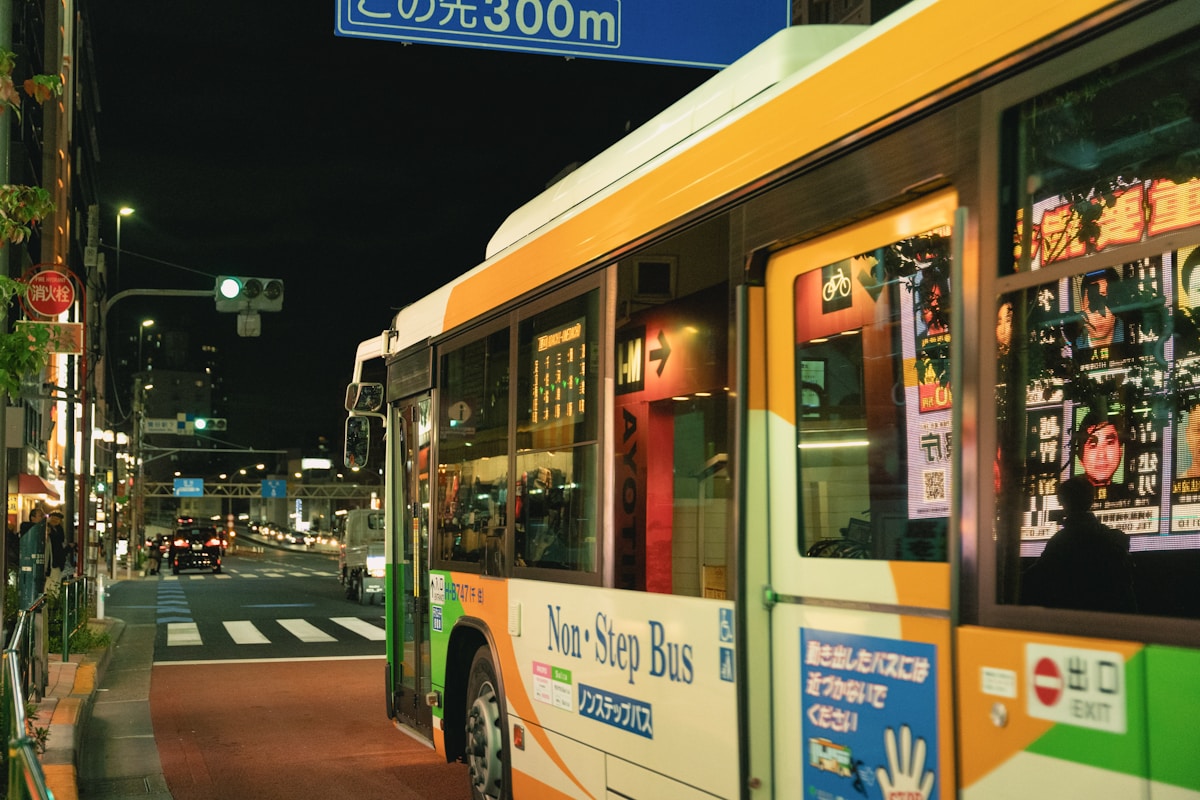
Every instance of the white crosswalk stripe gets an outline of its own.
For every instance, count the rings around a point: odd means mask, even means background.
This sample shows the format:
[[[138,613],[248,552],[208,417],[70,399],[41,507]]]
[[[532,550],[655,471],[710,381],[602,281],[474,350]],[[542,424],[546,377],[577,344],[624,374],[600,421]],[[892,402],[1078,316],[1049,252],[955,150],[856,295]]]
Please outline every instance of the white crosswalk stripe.
[[[270,640],[257,629],[252,621],[227,621],[222,623],[236,644],[269,644]]]
[[[201,645],[202,641],[197,625],[193,622],[174,622],[168,624],[167,641],[168,646]]]
[[[304,619],[279,619],[279,624],[303,642],[334,642],[336,638],[326,633]]]
[[[386,638],[386,634],[385,630],[373,625],[365,620],[354,617],[332,617],[332,621],[344,627],[369,639],[377,641],[381,641]]]

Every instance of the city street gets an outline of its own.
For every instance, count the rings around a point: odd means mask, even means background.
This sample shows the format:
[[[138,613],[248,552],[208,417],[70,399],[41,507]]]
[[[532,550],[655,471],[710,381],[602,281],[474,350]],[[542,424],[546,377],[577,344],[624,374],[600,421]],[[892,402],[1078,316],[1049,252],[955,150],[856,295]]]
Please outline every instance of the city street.
[[[396,730],[384,711],[383,607],[349,602],[336,578],[336,560],[327,555],[269,549],[263,553],[226,556],[222,574],[184,572],[119,582],[110,587],[106,613],[133,626],[154,626],[154,660],[150,677],[150,707],[154,736],[167,785],[176,800],[195,800],[231,797],[280,798],[353,795],[358,799],[462,800],[469,797],[465,765],[444,763],[431,749]]]

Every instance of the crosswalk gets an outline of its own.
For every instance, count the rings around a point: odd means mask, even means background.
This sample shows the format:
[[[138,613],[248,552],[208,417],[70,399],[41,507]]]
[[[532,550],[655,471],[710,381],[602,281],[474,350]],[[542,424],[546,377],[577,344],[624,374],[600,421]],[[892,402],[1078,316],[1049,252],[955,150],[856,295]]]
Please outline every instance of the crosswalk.
[[[377,624],[372,620],[355,617],[335,616],[317,620],[294,618],[263,621],[232,620],[206,626],[208,636],[222,635],[237,645],[279,644],[283,642],[312,644],[343,641],[341,634],[351,639],[381,642],[386,638],[382,617]],[[202,646],[206,643],[199,624],[195,621],[179,619],[174,621],[165,621],[167,647]],[[317,622],[328,624],[323,629]],[[167,619],[160,616],[160,623]]]
[[[165,571],[159,576],[161,581],[204,580],[265,579],[292,577],[308,578],[313,577],[327,578],[336,580],[339,575],[334,571],[300,570],[290,570],[267,568],[252,571],[244,570],[228,570],[215,574],[208,572],[197,573],[187,572],[177,575],[170,574]]]
[[[316,575],[333,580],[336,576],[332,572],[296,571],[268,568],[215,574],[162,575],[157,586],[156,609],[156,623],[165,629],[165,644],[168,648],[199,647],[230,644],[238,646],[281,645],[301,647],[339,642],[382,643],[386,638],[385,621],[382,615],[372,618],[348,616],[267,618],[217,621],[196,620],[183,586],[186,581],[203,580],[269,579],[276,577],[311,577]],[[297,609],[312,605],[308,603],[271,603],[266,605],[247,605],[246,609],[280,608]]]

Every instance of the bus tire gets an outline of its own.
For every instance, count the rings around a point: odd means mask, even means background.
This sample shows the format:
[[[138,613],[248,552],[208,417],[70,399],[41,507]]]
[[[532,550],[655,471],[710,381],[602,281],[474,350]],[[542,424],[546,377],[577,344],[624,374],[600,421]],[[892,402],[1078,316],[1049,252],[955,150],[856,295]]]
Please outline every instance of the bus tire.
[[[504,763],[507,752],[504,717],[495,669],[489,648],[483,645],[475,652],[468,675],[468,691],[466,697],[466,759],[473,800],[506,800],[510,797],[504,779]]]

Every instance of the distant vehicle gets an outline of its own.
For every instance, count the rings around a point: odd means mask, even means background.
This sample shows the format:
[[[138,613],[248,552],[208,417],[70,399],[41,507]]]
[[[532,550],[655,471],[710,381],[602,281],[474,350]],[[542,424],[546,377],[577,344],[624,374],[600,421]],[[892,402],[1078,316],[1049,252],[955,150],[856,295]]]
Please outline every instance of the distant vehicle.
[[[349,512],[346,519],[344,539],[339,550],[340,580],[345,588],[347,598],[364,605],[372,603],[377,595],[382,601],[384,594],[385,560],[385,519],[383,511],[367,509],[354,509]]]
[[[223,540],[216,528],[209,526],[190,526],[178,528],[172,540],[169,555],[172,574],[178,575],[181,570],[192,569],[211,570],[214,574],[222,571]]]

